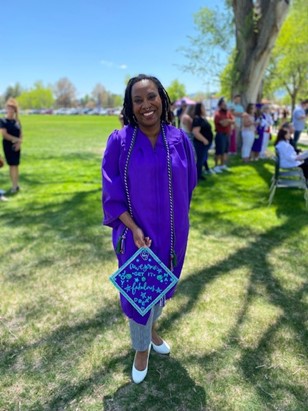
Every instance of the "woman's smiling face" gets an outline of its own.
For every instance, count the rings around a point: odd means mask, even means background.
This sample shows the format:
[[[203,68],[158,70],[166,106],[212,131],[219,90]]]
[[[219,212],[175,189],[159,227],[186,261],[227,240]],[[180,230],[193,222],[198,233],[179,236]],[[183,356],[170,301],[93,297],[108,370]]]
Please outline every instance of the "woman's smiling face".
[[[160,124],[162,112],[162,101],[157,87],[153,81],[146,79],[139,81],[133,85],[131,95],[133,107],[133,112],[139,126],[146,128],[156,126]]]

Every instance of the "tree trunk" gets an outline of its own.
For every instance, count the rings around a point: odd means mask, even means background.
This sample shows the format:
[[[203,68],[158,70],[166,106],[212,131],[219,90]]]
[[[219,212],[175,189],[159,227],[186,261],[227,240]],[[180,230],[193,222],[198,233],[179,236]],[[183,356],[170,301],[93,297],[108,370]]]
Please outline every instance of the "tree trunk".
[[[265,70],[268,64],[271,52],[280,29],[289,9],[289,0],[233,0],[232,4],[234,13],[236,32],[236,47],[237,53],[235,61],[234,72],[233,93],[240,93],[242,96],[242,102],[245,106],[250,102],[256,102]]]

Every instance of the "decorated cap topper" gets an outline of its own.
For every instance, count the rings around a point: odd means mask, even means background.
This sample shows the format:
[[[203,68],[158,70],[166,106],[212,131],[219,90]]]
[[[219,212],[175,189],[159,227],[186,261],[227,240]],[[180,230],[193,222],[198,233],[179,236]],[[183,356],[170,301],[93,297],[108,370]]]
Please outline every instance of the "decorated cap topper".
[[[158,303],[169,290],[176,285],[178,279],[161,261],[150,248],[142,247],[123,265],[110,277],[111,281],[120,292],[143,317],[154,305]]]

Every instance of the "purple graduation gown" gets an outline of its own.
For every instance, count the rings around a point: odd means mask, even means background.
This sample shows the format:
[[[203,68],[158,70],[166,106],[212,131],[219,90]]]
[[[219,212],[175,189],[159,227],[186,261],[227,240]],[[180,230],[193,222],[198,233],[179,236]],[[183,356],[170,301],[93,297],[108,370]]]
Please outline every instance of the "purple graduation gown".
[[[142,229],[145,236],[149,236],[152,240],[151,249],[161,260],[170,269],[170,225],[167,156],[162,134],[159,135],[155,148],[153,148],[149,139],[138,129],[128,168],[128,183],[134,221]],[[175,234],[175,251],[177,258],[177,265],[172,272],[179,278],[183,264],[187,245],[189,226],[189,207],[193,190],[196,185],[196,167],[192,145],[185,133],[173,126],[164,124],[166,137],[169,145],[172,169],[172,180]],[[108,140],[102,163],[104,224],[113,228],[112,238],[114,250],[116,249],[117,243],[125,228],[119,217],[124,211],[129,211],[124,186],[124,169],[134,128],[129,125],[119,131],[115,130],[110,136]],[[120,296],[122,311],[137,323],[146,325],[150,312],[142,317],[122,295]],[[123,265],[137,250],[133,240],[132,232],[128,229],[124,254],[117,254],[119,267]],[[166,299],[171,298],[175,291],[175,287],[167,292]]]

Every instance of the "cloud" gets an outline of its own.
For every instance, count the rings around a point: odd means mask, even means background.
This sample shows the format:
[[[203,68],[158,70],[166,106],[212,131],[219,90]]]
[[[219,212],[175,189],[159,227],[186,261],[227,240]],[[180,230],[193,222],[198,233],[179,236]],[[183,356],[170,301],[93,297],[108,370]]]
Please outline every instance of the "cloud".
[[[125,64],[117,64],[113,62],[104,60],[101,60],[100,63],[101,64],[104,66],[111,68],[115,68],[123,70],[127,68],[127,65]]]

